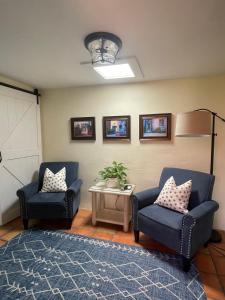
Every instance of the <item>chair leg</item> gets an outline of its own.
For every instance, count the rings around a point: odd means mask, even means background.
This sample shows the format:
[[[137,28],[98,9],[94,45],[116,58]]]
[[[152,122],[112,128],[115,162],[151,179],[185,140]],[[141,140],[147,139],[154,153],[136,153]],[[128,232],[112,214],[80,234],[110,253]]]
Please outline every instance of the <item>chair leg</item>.
[[[66,219],[66,227],[67,229],[71,229],[73,218],[70,218]]]
[[[210,241],[208,239],[208,241],[204,243],[204,247],[205,249],[208,245]]]
[[[182,257],[183,265],[183,270],[184,272],[188,272],[190,270],[191,264],[191,259],[185,258],[187,257]]]
[[[138,243],[139,241],[139,231],[135,230],[134,231],[135,242]]]
[[[28,219],[23,219],[23,222],[24,230],[27,230],[28,228]]]

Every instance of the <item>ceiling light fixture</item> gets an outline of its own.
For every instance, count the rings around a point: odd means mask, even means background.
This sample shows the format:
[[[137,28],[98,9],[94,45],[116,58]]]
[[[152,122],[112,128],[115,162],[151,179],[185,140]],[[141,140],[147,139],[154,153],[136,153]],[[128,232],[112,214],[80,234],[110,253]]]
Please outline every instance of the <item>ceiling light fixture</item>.
[[[99,66],[93,67],[95,71],[99,74],[105,79],[111,79],[128,78],[135,77],[134,73],[129,64],[127,63],[122,64],[108,65],[103,66]]]
[[[90,34],[85,38],[84,42],[85,46],[90,53],[91,55],[92,60],[92,64],[114,64],[117,55],[122,46],[122,42],[119,37],[111,33],[103,32],[95,32]]]

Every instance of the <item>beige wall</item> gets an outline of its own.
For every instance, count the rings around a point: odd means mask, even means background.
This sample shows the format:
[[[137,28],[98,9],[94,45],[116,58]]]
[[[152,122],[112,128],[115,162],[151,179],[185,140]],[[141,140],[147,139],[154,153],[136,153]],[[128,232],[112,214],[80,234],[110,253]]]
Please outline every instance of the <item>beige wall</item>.
[[[43,92],[41,110],[43,139],[44,159],[52,161],[57,160],[72,160],[80,162],[80,176],[84,182],[82,189],[82,201],[81,206],[91,208],[91,200],[88,191],[88,187],[93,184],[99,170],[114,160],[122,161],[129,167],[129,181],[137,185],[137,191],[157,185],[161,171],[164,166],[171,166],[204,171],[209,171],[210,149],[210,138],[174,138],[174,116],[173,120],[172,141],[140,143],[138,135],[138,118],[139,114],[170,112],[174,114],[181,111],[187,111],[203,107],[213,110],[225,116],[225,76],[203,78],[160,81],[145,83],[113,85],[47,90]],[[218,135],[216,143],[216,153],[215,166],[216,182],[214,192],[214,198],[220,202],[220,209],[216,216],[215,227],[225,229],[225,125],[218,121],[217,126]],[[102,143],[102,117],[109,115],[131,115],[131,143]],[[79,142],[70,140],[70,118],[79,116],[96,116],[96,122],[97,138],[95,142]]]

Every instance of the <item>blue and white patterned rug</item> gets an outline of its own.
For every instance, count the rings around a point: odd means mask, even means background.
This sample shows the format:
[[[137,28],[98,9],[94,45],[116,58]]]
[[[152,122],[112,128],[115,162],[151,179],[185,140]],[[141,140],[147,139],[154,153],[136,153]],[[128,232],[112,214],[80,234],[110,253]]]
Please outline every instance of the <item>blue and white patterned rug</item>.
[[[137,247],[120,244],[57,231],[36,230],[25,231],[0,248],[0,299],[52,300],[86,299],[129,300],[134,299],[141,300],[145,299],[182,300],[202,300],[206,298],[196,267],[193,264],[189,273],[184,273],[181,269],[181,261],[178,256],[154,251],[150,251]]]

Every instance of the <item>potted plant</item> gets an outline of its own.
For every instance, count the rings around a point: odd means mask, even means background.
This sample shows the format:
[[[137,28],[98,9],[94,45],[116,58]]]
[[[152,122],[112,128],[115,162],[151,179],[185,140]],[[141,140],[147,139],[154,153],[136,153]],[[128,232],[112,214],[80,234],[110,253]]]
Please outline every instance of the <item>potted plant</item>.
[[[116,188],[118,187],[123,188],[124,186],[127,182],[127,175],[125,171],[127,170],[123,163],[118,163],[120,162],[113,161],[112,165],[104,168],[103,170],[99,171],[99,174],[104,181],[106,181],[106,184],[108,188]]]

